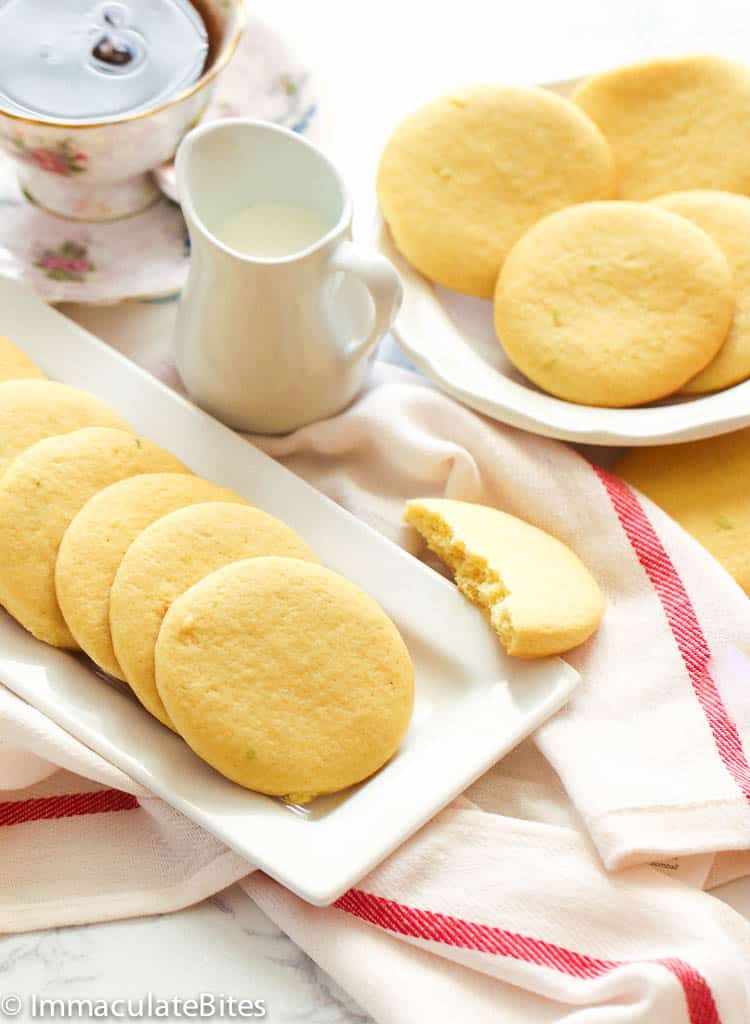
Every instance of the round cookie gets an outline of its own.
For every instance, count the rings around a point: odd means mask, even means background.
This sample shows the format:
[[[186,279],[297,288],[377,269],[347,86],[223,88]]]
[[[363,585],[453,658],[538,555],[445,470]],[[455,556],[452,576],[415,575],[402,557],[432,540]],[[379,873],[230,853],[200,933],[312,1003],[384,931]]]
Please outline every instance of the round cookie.
[[[604,599],[599,586],[576,554],[558,539],[526,522],[492,507],[446,499],[414,499],[407,503],[404,519],[418,530],[432,550],[455,571],[455,583],[463,593],[486,612],[506,651],[516,657],[535,658],[563,653],[586,641],[599,625],[604,611]]]
[[[59,647],[76,649],[77,645],[62,616],[55,592],[55,565],[59,546],[66,529],[76,514],[92,495],[117,480],[141,473],[187,471],[175,457],[148,441],[125,431],[103,427],[90,427],[41,440],[16,457],[0,479],[0,604],[37,638]]]
[[[0,382],[10,380],[39,378],[37,379],[46,379],[46,375],[41,370],[24,352],[6,338],[0,335]]]
[[[750,153],[743,143],[750,114],[750,70],[738,63],[716,56],[689,56],[651,61],[624,67],[591,77],[575,91],[571,99],[598,125],[613,150],[621,199],[645,200],[672,191],[694,189],[715,189],[750,194]]]
[[[748,499],[748,482],[750,478],[750,428],[694,442],[632,449],[615,466],[617,474],[637,488],[674,519],[718,560],[749,596],[750,594],[750,503]]]
[[[408,651],[394,624],[372,598],[346,579],[315,563],[275,557],[258,557],[229,565],[211,574],[178,597],[167,612],[157,640],[155,655],[157,689],[178,731],[197,754],[225,776],[247,788],[304,803],[317,794],[338,791],[371,775],[393,755],[407,731],[413,704],[413,671]]]
[[[79,647],[101,668],[118,679],[125,678],[113,648],[109,623],[110,590],[121,560],[131,544],[142,531],[156,520],[184,506],[206,501],[246,502],[232,491],[193,475],[177,472],[132,476],[104,488],[86,502],[70,523],[60,544],[56,562],[55,581],[58,602],[66,623]]]
[[[104,426],[130,431],[129,425],[111,408],[88,393],[55,381],[26,379],[0,382],[0,475],[16,455],[42,439],[89,426]]]
[[[166,611],[179,596],[204,577],[226,565],[253,557],[275,555],[317,562],[316,556],[298,534],[281,521],[254,507],[212,501],[179,509],[149,525],[131,544],[121,561],[110,592],[109,619],[113,648],[126,680],[146,709],[164,724],[174,729],[156,687],[154,661],[155,644]]]
[[[512,250],[498,279],[495,300],[495,328],[502,347],[515,366],[541,388],[558,397],[585,405],[623,407],[652,401],[680,389],[712,360],[727,336],[735,303],[731,274],[726,258],[708,235],[683,218],[651,205],[626,202],[584,203],[558,212],[537,223]]]
[[[670,193],[651,201],[663,208],[686,218],[703,230],[715,241],[726,257],[732,274],[736,299],[733,319],[727,338],[714,359],[682,388],[683,393],[696,394],[708,392],[731,386],[750,376],[750,199],[733,193],[705,190]]]
[[[542,89],[487,85],[443,97],[417,110],[396,129],[382,153],[377,176],[378,200],[396,247],[415,268],[438,284],[475,296],[491,298],[499,269],[508,251],[522,234],[541,217],[567,205],[588,200],[612,198],[616,194],[613,155],[598,129],[573,103]]]

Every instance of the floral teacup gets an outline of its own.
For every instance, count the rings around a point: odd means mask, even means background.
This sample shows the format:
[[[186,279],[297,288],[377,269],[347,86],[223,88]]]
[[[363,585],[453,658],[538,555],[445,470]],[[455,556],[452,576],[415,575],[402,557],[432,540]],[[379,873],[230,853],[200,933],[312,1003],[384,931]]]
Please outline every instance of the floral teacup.
[[[65,122],[21,115],[0,108],[0,146],[16,158],[19,182],[29,199],[52,213],[75,220],[106,221],[132,215],[149,206],[160,194],[151,172],[172,158],[183,135],[199,121],[211,97],[218,75],[231,59],[243,29],[243,0],[201,0],[199,9],[217,41],[202,77],[189,86],[155,107],[105,120]]]

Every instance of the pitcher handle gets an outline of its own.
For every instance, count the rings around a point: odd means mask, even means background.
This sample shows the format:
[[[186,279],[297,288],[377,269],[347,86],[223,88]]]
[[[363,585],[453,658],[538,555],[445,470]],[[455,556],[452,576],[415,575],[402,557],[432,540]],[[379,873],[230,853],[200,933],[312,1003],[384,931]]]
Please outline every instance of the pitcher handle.
[[[376,252],[358,246],[348,240],[342,240],[331,253],[327,265],[329,271],[351,273],[359,279],[367,289],[372,299],[374,313],[370,329],[364,338],[348,343],[343,354],[346,362],[353,362],[366,355],[392,326],[401,304],[403,296],[403,287],[397,271],[387,258]]]

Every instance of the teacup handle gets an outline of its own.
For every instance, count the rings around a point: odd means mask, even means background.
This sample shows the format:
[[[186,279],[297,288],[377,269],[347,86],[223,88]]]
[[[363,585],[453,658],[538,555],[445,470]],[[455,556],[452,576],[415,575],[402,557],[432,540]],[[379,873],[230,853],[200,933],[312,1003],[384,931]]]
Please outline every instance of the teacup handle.
[[[347,362],[355,361],[368,353],[391,327],[402,303],[403,289],[399,275],[388,259],[379,253],[360,247],[348,240],[341,240],[331,254],[326,265],[330,271],[350,273],[357,277],[369,291],[373,303],[374,315],[370,330],[364,338],[350,342],[345,348],[344,357]]]

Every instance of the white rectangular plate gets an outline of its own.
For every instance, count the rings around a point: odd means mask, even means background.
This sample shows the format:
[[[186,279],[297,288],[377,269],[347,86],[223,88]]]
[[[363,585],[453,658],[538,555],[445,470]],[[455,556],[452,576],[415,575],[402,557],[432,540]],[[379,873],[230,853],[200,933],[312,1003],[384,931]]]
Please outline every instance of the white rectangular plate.
[[[372,594],[397,624],[409,648],[416,670],[416,710],[405,744],[393,760],[373,778],[335,798],[319,798],[304,812],[230,783],[197,758],[181,740],[149,716],[130,695],[104,683],[84,661],[36,641],[0,612],[0,681],[87,745],[304,899],[321,906],[332,902],[563,704],[578,681],[577,673],[557,658],[528,664],[507,658],[480,612],[465,601],[450,583],[368,527],[238,436],[45,304],[26,287],[0,278],[0,332],[22,346],[50,377],[86,389],[112,405],[143,434],[173,452],[195,472],[235,490],[300,531],[325,563]]]

